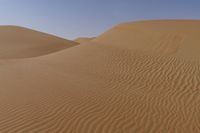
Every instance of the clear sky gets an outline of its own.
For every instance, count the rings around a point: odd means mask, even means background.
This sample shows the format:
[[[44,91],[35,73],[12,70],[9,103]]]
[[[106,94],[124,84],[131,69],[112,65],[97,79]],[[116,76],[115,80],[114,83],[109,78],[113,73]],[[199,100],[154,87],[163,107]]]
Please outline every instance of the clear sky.
[[[139,20],[150,19],[200,19],[200,0],[0,0],[0,25],[18,25],[53,34],[64,38],[73,39],[77,37],[90,37],[98,35],[115,25],[123,22]]]

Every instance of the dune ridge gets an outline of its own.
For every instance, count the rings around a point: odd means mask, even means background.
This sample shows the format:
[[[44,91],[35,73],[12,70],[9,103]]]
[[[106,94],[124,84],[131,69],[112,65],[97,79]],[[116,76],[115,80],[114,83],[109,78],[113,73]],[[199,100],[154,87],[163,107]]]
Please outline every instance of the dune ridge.
[[[125,34],[122,38],[126,43],[110,42],[118,33],[114,34],[112,29],[112,34],[104,34],[95,40],[84,45],[80,45],[51,54],[44,56],[19,60],[0,60],[1,67],[0,70],[0,82],[1,86],[0,101],[2,106],[0,106],[0,131],[3,133],[28,132],[47,133],[51,132],[56,133],[133,133],[137,132],[144,133],[161,133],[165,132],[176,133],[196,133],[200,132],[199,126],[200,122],[199,116],[200,110],[200,95],[199,91],[200,79],[200,65],[198,60],[191,61],[186,58],[184,53],[181,57],[176,56],[177,52],[185,47],[186,43],[183,44],[175,39],[172,44],[179,42],[179,47],[170,45],[167,51],[162,53],[165,48],[153,49],[147,49],[144,43],[141,48],[138,43],[136,38],[136,43],[127,41]],[[157,38],[161,45],[165,45],[169,43],[168,37],[161,32],[162,38]],[[168,25],[174,25],[174,21],[167,22],[163,21],[153,21],[155,28],[157,24],[168,27]],[[152,21],[145,21],[147,27],[152,25]],[[144,34],[140,34],[142,39],[146,40],[146,36],[145,29]],[[135,30],[129,30],[129,23],[127,31],[136,35]],[[190,23],[183,22],[183,26],[190,26]],[[128,36],[132,36],[122,29],[124,33]],[[195,21],[196,27],[200,24]],[[194,48],[192,44],[187,47]],[[135,23],[140,26],[140,21]],[[179,20],[176,24],[181,24]],[[117,38],[120,42],[124,41]],[[144,46],[145,50],[141,49]],[[158,33],[156,33],[155,40]],[[196,41],[191,38],[190,40]]]
[[[159,54],[161,54],[177,56],[186,58],[187,57],[199,57],[200,45],[199,47],[200,40],[199,42],[200,26],[200,20],[154,20],[150,21],[142,21],[126,23],[118,25],[103,34],[95,39],[94,42],[102,43],[107,44],[112,44],[121,48],[127,48],[140,51],[151,52]]]
[[[76,46],[78,43],[64,39],[51,35],[37,31],[22,27],[16,26],[0,26],[0,59],[8,59],[23,58],[27,58],[39,56],[44,55],[58,51],[74,46]]]

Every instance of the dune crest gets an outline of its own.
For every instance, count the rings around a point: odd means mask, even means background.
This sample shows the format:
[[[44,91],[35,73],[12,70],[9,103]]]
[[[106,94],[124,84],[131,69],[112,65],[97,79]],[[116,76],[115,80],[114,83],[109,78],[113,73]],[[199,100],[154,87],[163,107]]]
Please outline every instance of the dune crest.
[[[25,58],[34,57],[44,55],[58,51],[65,49],[76,45],[77,43],[72,41],[66,40],[55,36],[40,32],[25,28],[16,26],[0,26],[0,59],[6,59]]]
[[[154,20],[150,21],[141,21],[129,23],[119,24],[121,25],[116,26],[107,32],[93,40],[95,42],[114,45],[121,47],[119,48],[124,48],[139,51],[151,52],[159,54],[172,55],[174,55],[182,57],[189,57],[187,56],[195,57],[199,57],[200,45],[199,34],[200,36],[200,21],[198,20]]]

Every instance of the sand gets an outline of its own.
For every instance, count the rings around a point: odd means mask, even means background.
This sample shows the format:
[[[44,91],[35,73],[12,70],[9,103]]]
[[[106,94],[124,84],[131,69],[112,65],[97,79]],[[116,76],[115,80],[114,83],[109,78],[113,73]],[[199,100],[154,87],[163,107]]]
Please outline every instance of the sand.
[[[133,50],[140,51],[158,53],[156,54],[174,55],[187,57],[189,56],[193,58],[195,57],[199,57],[200,45],[199,46],[200,41],[199,39],[200,31],[200,21],[194,21],[184,20],[186,21],[178,20],[159,20],[155,21],[151,20],[153,21],[146,21],[130,23],[126,23],[118,25],[112,29],[107,32],[103,34],[95,40],[99,43],[110,44],[123,48]]]
[[[74,46],[76,46],[78,43],[57,37],[55,36],[40,32],[25,28],[16,26],[0,26],[0,59],[7,59],[26,58],[35,57],[45,55],[68,48]]]
[[[89,38],[85,37],[81,37],[76,39],[73,41],[80,43],[87,43],[95,39],[95,37]]]
[[[187,57],[194,58],[189,53],[198,42],[198,36],[200,21],[166,21],[146,21],[123,24],[115,27],[94,40],[84,45],[80,45],[59,51],[46,55],[32,58],[10,59],[0,59],[0,83],[1,87],[0,92],[0,131],[3,133],[27,133],[31,132],[36,133],[177,133],[196,133],[200,132],[200,121],[199,117],[200,111],[200,94],[199,90],[200,80],[200,65],[197,59],[192,61]],[[166,33],[146,29],[157,28],[166,28],[171,30]],[[183,41],[176,41],[180,39],[169,39],[169,36],[173,36],[178,32],[181,36]],[[182,26],[181,29],[174,30],[172,28]],[[197,30],[191,30],[186,28],[191,26]],[[159,43],[153,44],[152,42],[156,41],[156,36]],[[167,48],[157,47],[166,45]],[[152,44],[155,48],[148,47]],[[135,27],[139,29],[129,29]],[[151,34],[150,38],[147,34]]]

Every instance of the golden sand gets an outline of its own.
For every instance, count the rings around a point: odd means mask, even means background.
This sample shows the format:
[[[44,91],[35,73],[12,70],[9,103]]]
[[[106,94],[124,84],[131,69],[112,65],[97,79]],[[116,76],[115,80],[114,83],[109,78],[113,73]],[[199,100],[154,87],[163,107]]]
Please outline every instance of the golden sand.
[[[36,133],[177,133],[200,133],[200,121],[199,117],[200,111],[200,65],[198,60],[190,61],[188,57],[193,58],[198,53],[190,54],[194,51],[200,51],[199,39],[200,35],[200,21],[145,21],[123,24],[115,27],[87,44],[66,49],[43,56],[38,56],[33,58],[17,59],[8,60],[4,59],[0,60],[0,100],[1,104],[0,109],[0,133],[27,133],[31,132]]]

